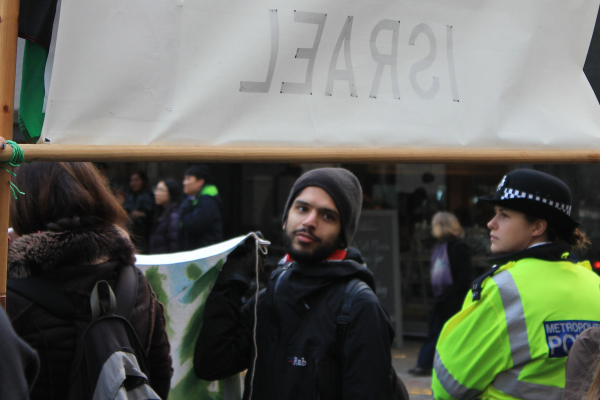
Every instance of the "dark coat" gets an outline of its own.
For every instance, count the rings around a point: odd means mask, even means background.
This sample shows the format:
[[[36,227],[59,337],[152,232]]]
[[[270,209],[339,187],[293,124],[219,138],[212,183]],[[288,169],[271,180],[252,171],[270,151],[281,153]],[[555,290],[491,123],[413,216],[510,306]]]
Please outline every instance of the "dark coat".
[[[0,307],[0,361],[0,399],[23,400],[28,400],[30,390],[33,386],[39,371],[39,359],[34,349],[25,342],[15,333],[3,308]]]
[[[125,200],[124,207],[130,216],[130,223],[129,229],[134,243],[140,253],[147,253],[149,236],[152,223],[155,204],[154,194],[149,189],[145,189],[138,193],[130,193]],[[133,211],[145,212],[145,216],[141,217],[131,217]]]
[[[461,239],[457,239],[448,242],[447,250],[451,273],[453,280],[453,285],[446,288],[441,296],[435,299],[435,307],[438,308],[444,322],[446,321],[461,309],[466,296],[470,288],[473,278],[471,256],[471,251],[467,244]]]
[[[180,251],[186,251],[193,250],[223,241],[222,210],[222,201],[219,195],[212,195],[204,194],[192,199],[187,197],[182,203],[179,211],[180,215]]]
[[[338,341],[336,319],[340,312],[347,282],[353,278],[359,278],[374,288],[373,274],[356,261],[347,259],[306,266],[290,263],[274,272],[266,290],[259,295],[256,338],[258,354],[254,365],[253,327],[254,321],[254,299],[242,308],[242,296],[248,286],[242,281],[220,277],[207,300],[204,313],[204,323],[199,336],[194,357],[195,373],[202,379],[211,380],[220,379],[247,369],[244,399],[260,400],[283,399],[324,399],[333,400],[366,399],[379,400],[392,398],[391,361],[391,345],[394,338],[394,331],[387,314],[372,291],[363,291],[355,299],[350,314],[350,320],[342,347]]]
[[[150,234],[149,245],[149,254],[158,254],[173,253],[179,251],[179,203],[171,203],[161,214],[154,223]]]
[[[42,276],[58,286],[83,315],[90,315],[89,294],[98,280],[107,280],[113,285],[121,267],[135,263],[133,245],[124,232],[115,227],[110,227],[103,230],[83,230],[60,232],[45,232],[24,236],[12,242],[8,257],[8,278],[25,278],[31,276]],[[17,333],[38,352],[41,362],[41,372],[31,394],[31,399],[57,400],[66,398],[70,367],[72,363],[76,344],[77,331],[72,323],[55,316],[37,304],[9,290],[7,298],[7,311]],[[138,277],[138,295],[130,320],[146,352],[150,369],[150,382],[155,391],[165,400],[169,391],[172,372],[169,341],[165,329],[166,323],[163,308],[141,272],[136,269]]]
[[[417,366],[424,369],[429,369],[433,368],[435,353],[435,347],[444,324],[455,314],[460,310],[470,287],[472,276],[471,254],[469,248],[463,240],[455,239],[447,242],[447,252],[453,284],[445,287],[440,295],[434,298],[433,306],[431,310],[427,336],[420,351],[417,362]]]

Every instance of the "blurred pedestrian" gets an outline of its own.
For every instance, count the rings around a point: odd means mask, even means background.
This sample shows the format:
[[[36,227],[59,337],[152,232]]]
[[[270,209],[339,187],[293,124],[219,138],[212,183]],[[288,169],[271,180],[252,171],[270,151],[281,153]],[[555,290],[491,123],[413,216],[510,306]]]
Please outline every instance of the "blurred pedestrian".
[[[460,310],[472,282],[471,252],[467,244],[463,241],[464,231],[457,217],[449,212],[444,211],[435,213],[432,219],[432,234],[438,240],[433,249],[431,260],[431,282],[434,298],[434,303],[431,313],[427,337],[420,351],[416,367],[408,371],[411,375],[422,376],[430,376],[432,371],[437,340],[445,322]]]
[[[223,208],[222,201],[217,188],[213,182],[212,175],[207,165],[203,164],[195,164],[185,170],[183,184],[183,190],[186,196],[180,208],[180,251],[186,251],[193,250],[223,241],[223,225],[222,220]]]
[[[154,191],[155,201],[156,205],[155,216],[150,235],[149,244],[149,254],[156,254],[173,253],[179,251],[179,212],[181,192],[181,187],[179,183],[172,179],[165,179],[158,182]]]
[[[148,177],[144,171],[137,170],[130,174],[129,191],[124,204],[124,207],[130,218],[130,232],[134,243],[138,253],[145,254],[148,252],[148,242],[152,221],[155,201],[153,194],[148,187]]]

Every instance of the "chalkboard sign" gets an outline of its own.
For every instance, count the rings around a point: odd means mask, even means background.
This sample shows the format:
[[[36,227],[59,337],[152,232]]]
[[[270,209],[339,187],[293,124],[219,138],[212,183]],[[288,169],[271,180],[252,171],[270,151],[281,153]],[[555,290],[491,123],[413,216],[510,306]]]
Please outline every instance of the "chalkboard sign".
[[[398,230],[398,219],[396,210],[364,210],[361,214],[357,231],[351,245],[361,251],[368,268],[374,273],[377,295],[381,303],[389,314],[396,329],[396,347],[400,348],[402,344],[402,316],[400,286],[400,269]]]

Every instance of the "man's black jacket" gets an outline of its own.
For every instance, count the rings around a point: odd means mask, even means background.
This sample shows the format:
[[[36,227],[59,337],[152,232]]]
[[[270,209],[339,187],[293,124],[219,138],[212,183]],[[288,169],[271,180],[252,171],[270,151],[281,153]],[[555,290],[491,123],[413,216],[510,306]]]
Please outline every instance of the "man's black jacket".
[[[197,377],[207,380],[222,379],[247,369],[244,400],[297,399],[368,399],[379,400],[392,398],[391,361],[390,347],[394,338],[394,331],[387,314],[372,291],[362,291],[353,303],[343,349],[338,344],[336,319],[340,311],[347,282],[353,278],[362,279],[374,290],[373,274],[363,265],[358,251],[350,251],[344,260],[323,262],[317,265],[306,266],[292,262],[283,265],[273,273],[266,289],[258,295],[256,334],[257,356],[256,361],[253,337],[255,297],[243,306],[242,297],[247,288],[246,282],[220,277],[205,304],[204,321],[195,350],[194,366]]]

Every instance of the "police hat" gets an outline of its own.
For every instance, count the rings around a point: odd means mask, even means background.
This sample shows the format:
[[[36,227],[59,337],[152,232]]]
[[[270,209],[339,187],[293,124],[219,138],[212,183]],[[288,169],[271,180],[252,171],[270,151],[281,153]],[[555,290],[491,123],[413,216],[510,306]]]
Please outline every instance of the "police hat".
[[[546,220],[549,225],[572,231],[580,224],[570,216],[572,207],[571,191],[563,181],[553,176],[540,171],[528,169],[517,169],[505,175],[499,185],[495,194],[479,197],[479,200],[522,212],[528,215]]]

